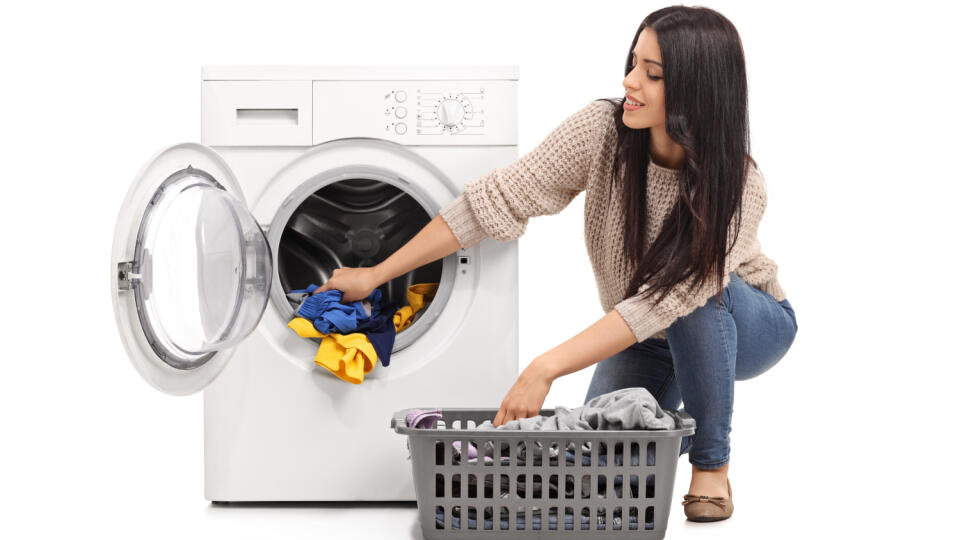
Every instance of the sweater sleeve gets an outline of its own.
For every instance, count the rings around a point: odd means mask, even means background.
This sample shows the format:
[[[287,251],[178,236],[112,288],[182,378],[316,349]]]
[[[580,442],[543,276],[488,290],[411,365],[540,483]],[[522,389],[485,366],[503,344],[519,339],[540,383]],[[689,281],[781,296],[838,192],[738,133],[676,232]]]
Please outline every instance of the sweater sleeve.
[[[524,233],[528,219],[535,216],[555,214],[562,210],[585,188],[590,169],[598,155],[604,127],[611,116],[609,103],[594,101],[569,116],[536,147],[508,166],[495,169],[487,175],[467,183],[463,193],[438,211],[464,249],[474,246],[489,236],[500,242],[518,238]]]
[[[636,294],[621,301],[614,306],[628,324],[638,342],[645,340],[657,332],[671,326],[675,320],[688,314],[705,304],[716,292],[714,280],[709,278],[698,288],[694,288],[692,277],[678,284],[667,294],[659,305],[653,307],[653,296],[641,299],[639,294],[650,288],[648,284],[641,285]],[[759,247],[757,234],[760,221],[766,207],[766,193],[765,180],[759,171],[751,165],[742,197],[742,211],[740,231],[735,243],[726,258],[722,284],[725,288],[730,282],[729,274],[750,257]],[[728,248],[736,226],[736,216],[733,217],[728,232]]]

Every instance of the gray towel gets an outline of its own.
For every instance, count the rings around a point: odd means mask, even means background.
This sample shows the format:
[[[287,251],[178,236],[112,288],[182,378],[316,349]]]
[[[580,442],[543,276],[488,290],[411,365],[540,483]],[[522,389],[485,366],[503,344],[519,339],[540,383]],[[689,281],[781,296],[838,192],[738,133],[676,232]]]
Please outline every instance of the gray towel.
[[[695,421],[688,415],[662,409],[652,395],[645,387],[631,387],[617,390],[594,397],[582,406],[571,409],[563,406],[556,406],[554,415],[550,416],[539,415],[527,418],[515,419],[495,428],[489,419],[478,425],[476,429],[537,430],[635,430],[658,429],[679,429],[695,426]]]

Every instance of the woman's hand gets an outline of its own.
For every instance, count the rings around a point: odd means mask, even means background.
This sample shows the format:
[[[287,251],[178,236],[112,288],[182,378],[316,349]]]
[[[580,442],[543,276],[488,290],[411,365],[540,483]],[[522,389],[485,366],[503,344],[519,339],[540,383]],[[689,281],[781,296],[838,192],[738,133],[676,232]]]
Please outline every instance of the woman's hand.
[[[335,269],[332,276],[321,286],[315,290],[313,294],[336,288],[342,292],[341,304],[363,299],[370,295],[380,283],[376,270],[372,267],[355,268],[345,267]]]
[[[514,419],[527,418],[539,414],[553,381],[553,377],[548,374],[547,370],[543,368],[545,357],[538,357],[522,372],[502,402],[499,410],[492,423],[496,427]]]

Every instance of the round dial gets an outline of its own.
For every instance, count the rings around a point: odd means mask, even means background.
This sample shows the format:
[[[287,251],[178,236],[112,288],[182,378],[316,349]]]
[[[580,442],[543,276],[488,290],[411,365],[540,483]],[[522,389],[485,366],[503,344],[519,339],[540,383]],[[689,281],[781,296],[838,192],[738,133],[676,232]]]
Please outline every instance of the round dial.
[[[438,105],[437,112],[437,116],[439,120],[445,127],[450,128],[454,127],[462,121],[466,113],[464,106],[457,98],[446,98]]]

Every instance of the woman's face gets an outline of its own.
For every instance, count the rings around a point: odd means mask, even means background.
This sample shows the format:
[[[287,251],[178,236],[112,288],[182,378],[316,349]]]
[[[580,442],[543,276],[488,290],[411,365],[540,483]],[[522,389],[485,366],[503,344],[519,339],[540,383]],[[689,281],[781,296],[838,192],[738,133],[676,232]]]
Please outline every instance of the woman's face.
[[[623,119],[625,125],[634,129],[641,129],[665,124],[665,106],[662,61],[655,31],[649,27],[645,27],[638,37],[632,56],[632,69],[624,79],[625,97]],[[632,101],[643,104],[638,107],[632,104]]]

